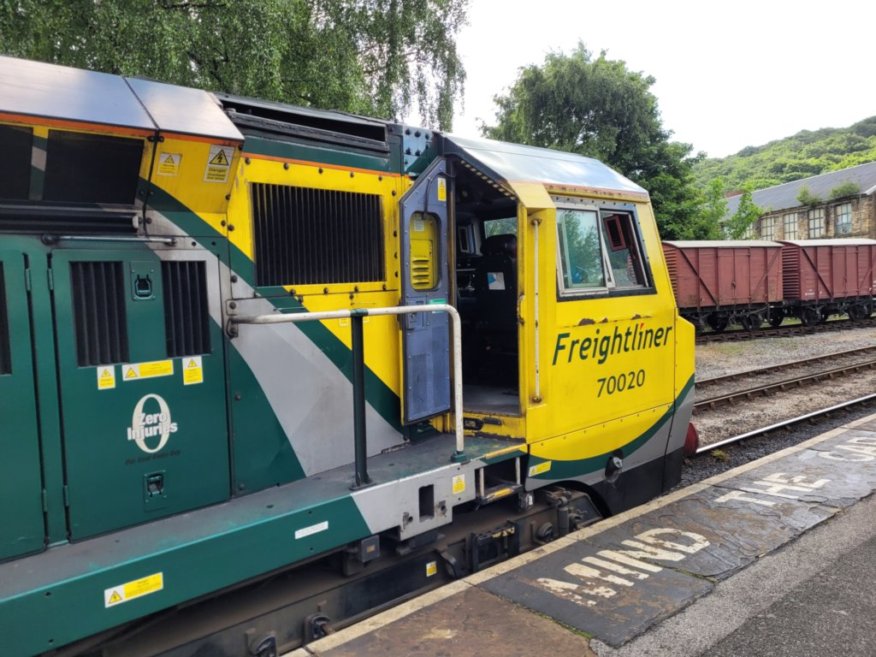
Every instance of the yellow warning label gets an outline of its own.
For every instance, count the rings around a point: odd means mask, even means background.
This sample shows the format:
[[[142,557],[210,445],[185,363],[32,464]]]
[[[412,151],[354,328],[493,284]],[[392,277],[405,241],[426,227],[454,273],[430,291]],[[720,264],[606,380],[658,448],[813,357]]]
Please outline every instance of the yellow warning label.
[[[157,171],[158,175],[167,176],[176,176],[179,172],[182,154],[176,153],[162,153],[159,157],[159,163]]]
[[[203,375],[202,356],[197,356],[195,357],[187,357],[183,359],[183,381],[184,385],[190,385],[203,383]]]
[[[529,476],[534,476],[548,472],[551,469],[552,463],[551,461],[546,461],[541,463],[534,465],[529,468]]]
[[[204,178],[204,182],[209,182],[222,183],[227,182],[231,164],[233,157],[233,147],[211,146],[207,161]]]
[[[463,474],[453,476],[452,481],[452,494],[460,494],[464,492],[466,488],[465,475]]]
[[[225,166],[229,166],[229,161],[226,155],[224,150],[220,149],[216,153],[208,163],[212,165]]]
[[[437,181],[437,200],[440,202],[446,202],[447,198],[447,186],[446,179],[440,176]]]
[[[113,587],[104,590],[105,607],[108,608],[119,604],[163,590],[163,573],[159,572],[154,574]]]
[[[98,390],[114,389],[116,385],[115,366],[101,366],[97,368],[97,386]]]
[[[173,375],[174,370],[173,360],[164,360],[131,364],[127,364],[122,366],[124,381],[131,381]]]
[[[426,576],[431,577],[437,574],[438,570],[437,566],[437,562],[431,561],[426,564]]]

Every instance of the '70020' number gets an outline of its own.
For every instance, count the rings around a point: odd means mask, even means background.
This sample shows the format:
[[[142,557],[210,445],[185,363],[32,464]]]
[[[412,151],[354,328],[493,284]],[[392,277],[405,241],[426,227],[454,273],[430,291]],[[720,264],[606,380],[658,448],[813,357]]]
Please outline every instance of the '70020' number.
[[[621,392],[638,388],[643,386],[645,382],[645,371],[641,369],[597,379],[599,385],[598,398],[604,394],[611,395],[617,392]]]

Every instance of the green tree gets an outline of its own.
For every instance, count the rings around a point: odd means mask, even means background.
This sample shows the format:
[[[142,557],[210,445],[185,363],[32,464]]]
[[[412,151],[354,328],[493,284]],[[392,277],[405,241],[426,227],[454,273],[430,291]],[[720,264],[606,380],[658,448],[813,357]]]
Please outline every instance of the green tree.
[[[4,54],[119,74],[148,77],[167,82],[306,105],[397,118],[416,105],[426,126],[451,127],[453,102],[464,81],[464,71],[456,50],[455,38],[466,17],[468,0],[0,0],[0,49]]]
[[[745,188],[742,194],[736,211],[726,223],[725,228],[727,234],[730,239],[740,239],[744,237],[749,228],[753,226],[758,219],[765,212],[754,203],[752,197],[752,190],[749,188]]]
[[[662,127],[656,98],[650,90],[655,78],[628,70],[624,61],[609,60],[604,52],[596,58],[580,43],[571,54],[549,54],[543,65],[523,67],[509,92],[494,99],[497,105],[496,125],[481,127],[484,134],[492,138],[558,149],[594,157],[617,169],[650,192],[661,233],[666,238],[689,237],[691,224],[698,213],[698,198],[692,183],[692,158],[690,145],[669,141],[671,134]]]
[[[709,183],[702,196],[699,213],[692,227],[698,239],[719,239],[722,235],[722,223],[728,211],[728,205],[725,194],[724,184],[722,178],[716,178]]]

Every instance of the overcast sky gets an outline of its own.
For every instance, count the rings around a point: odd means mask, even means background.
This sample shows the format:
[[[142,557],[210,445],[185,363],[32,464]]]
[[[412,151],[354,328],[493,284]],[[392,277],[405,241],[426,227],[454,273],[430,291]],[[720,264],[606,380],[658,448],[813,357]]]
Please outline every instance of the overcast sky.
[[[591,52],[607,51],[609,58],[624,60],[629,68],[657,78],[652,90],[657,96],[664,126],[673,131],[675,140],[687,142],[712,157],[723,157],[750,145],[760,145],[807,128],[843,127],[876,114],[876,81],[873,76],[876,49],[872,36],[876,18],[876,3],[871,0],[790,1],[778,0],[711,2],[616,0],[471,0],[468,26],[462,30],[457,41],[467,73],[464,108],[457,106],[453,133],[476,137],[478,121],[494,122],[493,96],[506,90],[516,78],[519,67],[541,63],[550,51],[570,52],[580,39]]]

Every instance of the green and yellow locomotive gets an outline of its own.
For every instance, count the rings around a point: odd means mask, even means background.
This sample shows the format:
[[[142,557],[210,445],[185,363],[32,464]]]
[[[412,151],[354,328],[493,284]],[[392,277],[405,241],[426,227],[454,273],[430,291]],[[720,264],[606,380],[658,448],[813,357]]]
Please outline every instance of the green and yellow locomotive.
[[[443,134],[407,126],[0,56],[0,449],[0,633],[6,655],[36,654],[68,646],[66,654],[118,654],[125,638],[181,609],[292,572],[305,582],[303,564],[334,563],[350,578],[403,556],[411,589],[473,570],[589,521],[648,500],[677,483],[693,398],[693,328],[678,316],[647,192],[595,160],[565,153]],[[458,530],[463,521],[487,517],[493,532]],[[303,641],[296,630],[274,639],[281,646]],[[405,595],[382,578],[385,600]],[[332,614],[313,602],[317,628]]]

